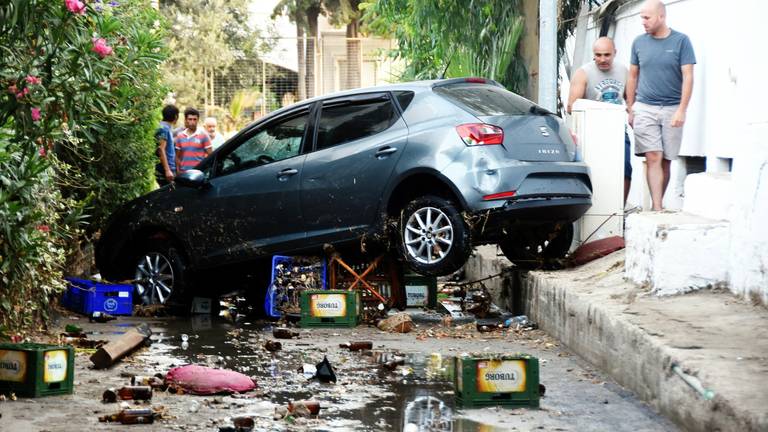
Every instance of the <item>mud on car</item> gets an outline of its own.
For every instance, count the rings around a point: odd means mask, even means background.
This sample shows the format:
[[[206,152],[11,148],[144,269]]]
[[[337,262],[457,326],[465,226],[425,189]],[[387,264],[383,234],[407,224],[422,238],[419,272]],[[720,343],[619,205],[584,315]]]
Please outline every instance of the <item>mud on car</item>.
[[[103,277],[114,280],[135,279],[140,298],[146,303],[160,303],[187,295],[197,275],[237,263],[251,263],[272,255],[319,254],[325,244],[340,246],[359,243],[362,237],[388,239],[383,246],[395,251],[410,268],[424,275],[448,275],[463,266],[475,244],[497,244],[512,262],[523,263],[543,257],[562,257],[569,249],[573,234],[571,223],[591,207],[591,184],[588,166],[575,160],[575,142],[561,118],[487,79],[467,78],[416,82],[361,89],[315,98],[286,107],[246,127],[191,170],[179,175],[174,183],[124,204],[112,216],[97,245],[96,260]]]

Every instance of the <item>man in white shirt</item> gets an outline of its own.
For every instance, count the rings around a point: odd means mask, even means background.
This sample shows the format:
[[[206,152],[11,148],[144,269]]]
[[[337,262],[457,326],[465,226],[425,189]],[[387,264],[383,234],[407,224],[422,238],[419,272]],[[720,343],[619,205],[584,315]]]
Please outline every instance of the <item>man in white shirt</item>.
[[[221,134],[217,132],[217,119],[214,117],[207,117],[204,121],[204,126],[210,138],[212,143],[212,147],[214,150],[224,143],[225,139]]]

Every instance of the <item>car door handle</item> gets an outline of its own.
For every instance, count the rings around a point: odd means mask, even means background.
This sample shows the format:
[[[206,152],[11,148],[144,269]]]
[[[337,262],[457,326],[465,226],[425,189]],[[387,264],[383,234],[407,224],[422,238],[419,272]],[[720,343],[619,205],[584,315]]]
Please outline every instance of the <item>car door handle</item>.
[[[398,149],[393,147],[386,146],[378,150],[374,155],[378,158],[382,158],[391,154],[395,153]]]
[[[289,168],[288,169],[284,169],[278,172],[277,174],[277,178],[280,179],[284,179],[284,178],[298,174],[299,171],[297,169]]]

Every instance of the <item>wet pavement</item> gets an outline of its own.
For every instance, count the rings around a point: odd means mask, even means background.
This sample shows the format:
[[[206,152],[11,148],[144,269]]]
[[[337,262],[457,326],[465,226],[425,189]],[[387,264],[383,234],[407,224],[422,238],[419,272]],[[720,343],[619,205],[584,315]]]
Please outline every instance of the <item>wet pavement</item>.
[[[635,399],[633,395],[595,372],[541,331],[498,331],[480,334],[473,325],[445,327],[433,324],[421,324],[410,334],[385,333],[368,326],[349,328],[293,329],[300,332],[298,339],[280,340],[283,349],[272,354],[263,347],[266,340],[273,340],[271,323],[245,319],[237,324],[207,315],[188,318],[122,318],[107,324],[89,324],[64,318],[59,326],[72,322],[84,327],[90,338],[113,338],[139,322],[148,322],[153,330],[152,346],[142,350],[106,370],[91,370],[87,351],[76,356],[75,395],[0,402],[0,430],[113,430],[130,426],[97,423],[98,416],[118,412],[118,404],[102,404],[99,397],[106,388],[127,385],[131,375],[165,374],[171,367],[189,363],[232,369],[252,377],[259,387],[246,395],[198,396],[156,392],[151,405],[163,405],[166,417],[153,425],[131,426],[145,430],[216,430],[232,424],[232,417],[246,415],[255,418],[255,430],[378,431],[505,431],[509,430],[616,431],[655,431],[676,430],[672,424]],[[454,404],[452,358],[464,352],[501,353],[525,352],[541,359],[540,380],[547,390],[539,409],[509,408],[458,409]],[[273,418],[275,409],[295,400],[319,400],[321,408],[318,418]],[[327,385],[308,378],[301,372],[305,364],[313,366],[325,358],[333,365],[338,381]],[[373,341],[373,350],[351,352],[338,344],[362,340]],[[381,364],[402,357],[403,364],[390,370]]]

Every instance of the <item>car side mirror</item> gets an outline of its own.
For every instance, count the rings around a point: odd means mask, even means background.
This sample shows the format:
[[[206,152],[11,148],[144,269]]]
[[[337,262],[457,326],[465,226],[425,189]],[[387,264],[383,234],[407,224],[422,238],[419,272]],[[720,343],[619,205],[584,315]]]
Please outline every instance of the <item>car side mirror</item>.
[[[201,170],[192,169],[184,172],[177,176],[175,179],[176,184],[180,186],[196,188],[201,188],[207,184],[207,180],[204,173]]]

